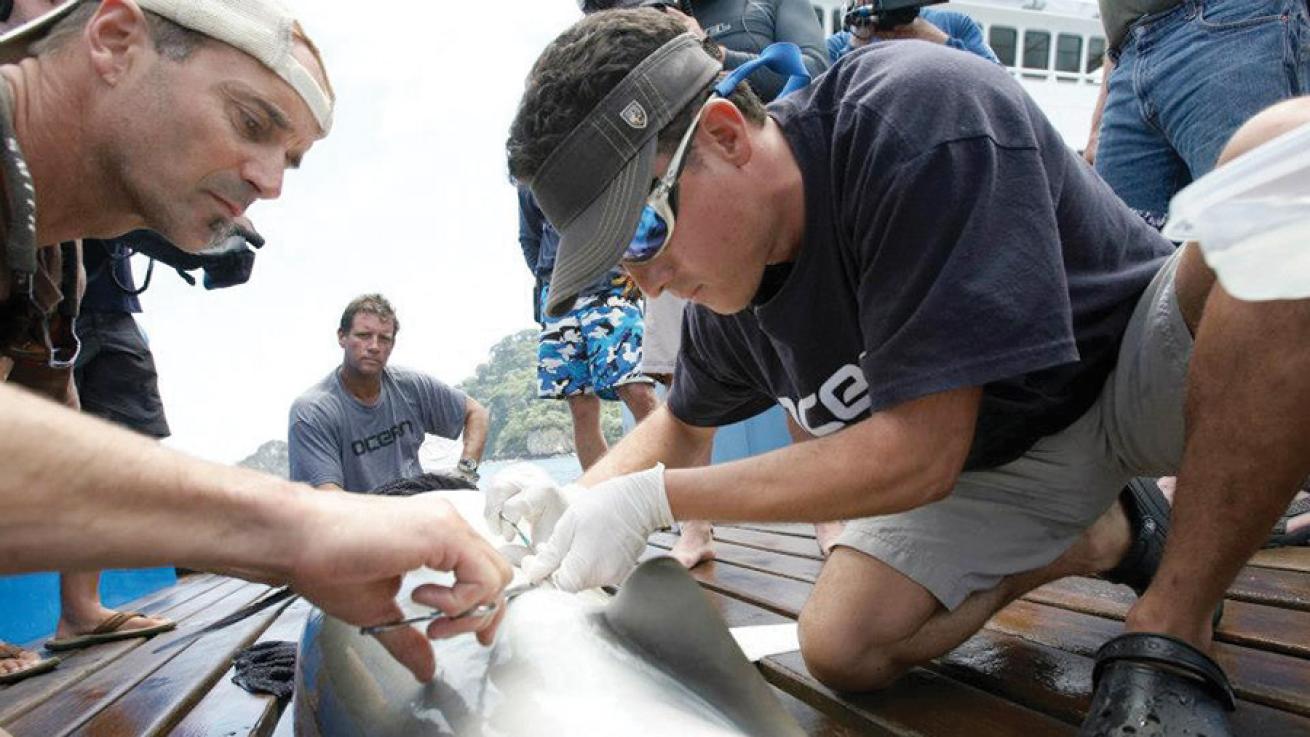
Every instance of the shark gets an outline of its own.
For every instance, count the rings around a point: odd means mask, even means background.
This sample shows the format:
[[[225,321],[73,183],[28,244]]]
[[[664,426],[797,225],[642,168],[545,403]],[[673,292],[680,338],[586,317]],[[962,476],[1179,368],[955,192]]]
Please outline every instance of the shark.
[[[570,594],[542,586],[514,597],[493,643],[484,648],[470,634],[431,642],[438,666],[435,680],[420,684],[373,639],[352,626],[316,611],[309,617],[299,643],[293,704],[295,737],[489,737],[655,735],[686,737],[801,737],[805,733],[783,707],[757,669],[747,659],[704,592],[685,569],[667,556],[642,563],[613,596],[598,590]],[[490,540],[491,536],[481,518],[482,495],[475,490],[437,491]],[[407,575],[399,600],[409,602],[408,592],[425,582],[450,583],[449,574],[420,569]]]

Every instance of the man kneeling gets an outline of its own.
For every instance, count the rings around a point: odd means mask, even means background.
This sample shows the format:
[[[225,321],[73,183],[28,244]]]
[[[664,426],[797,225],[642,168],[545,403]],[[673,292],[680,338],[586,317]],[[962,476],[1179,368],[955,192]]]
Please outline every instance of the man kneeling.
[[[1221,733],[1227,685],[1217,667],[1193,679],[1211,639],[1210,613],[1310,468],[1310,433],[1299,432],[1310,409],[1310,306],[1285,303],[1239,304],[1217,289],[1195,246],[1177,251],[1138,219],[1068,148],[1032,100],[997,66],[924,43],[869,49],[843,59],[807,89],[764,107],[732,78],[715,86],[720,66],[695,38],[650,11],[614,11],[584,20],[549,46],[534,68],[508,143],[511,169],[562,232],[548,311],[566,309],[573,289],[620,261],[649,296],[668,290],[693,300],[670,400],[583,477],[585,492],[493,485],[491,514],[534,515],[568,507],[526,569],[571,589],[616,582],[644,549],[646,534],[677,519],[812,521],[850,519],[801,616],[802,651],[812,673],[836,689],[875,689],[970,637],[998,609],[1027,590],[1066,575],[1111,572],[1143,593],[1106,659],[1165,645],[1174,656],[1170,668],[1151,667],[1155,685],[1127,689],[1108,676],[1097,692],[1131,710],[1173,677],[1195,698],[1195,709],[1172,711],[1173,727]],[[721,426],[764,410],[777,401],[817,440],[712,468],[686,468]],[[1174,535],[1166,548],[1159,532],[1171,516],[1157,498],[1120,492],[1130,477],[1180,472]]]

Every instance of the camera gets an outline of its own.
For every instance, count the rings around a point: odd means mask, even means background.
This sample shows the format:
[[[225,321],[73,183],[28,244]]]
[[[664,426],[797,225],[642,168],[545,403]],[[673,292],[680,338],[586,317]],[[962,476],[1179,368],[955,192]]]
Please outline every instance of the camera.
[[[854,33],[889,30],[901,25],[906,25],[914,21],[922,7],[940,3],[946,0],[849,0],[845,9],[843,24]]]

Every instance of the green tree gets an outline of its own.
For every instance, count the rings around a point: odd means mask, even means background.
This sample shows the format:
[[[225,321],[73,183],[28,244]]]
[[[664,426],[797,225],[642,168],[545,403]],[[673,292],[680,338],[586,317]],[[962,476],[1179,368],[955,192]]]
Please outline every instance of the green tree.
[[[523,458],[573,451],[571,417],[565,402],[538,398],[536,376],[538,333],[537,329],[527,329],[504,337],[491,348],[488,362],[478,365],[474,375],[461,383],[458,387],[489,409],[490,415],[487,456],[492,459]],[[603,402],[602,428],[608,442],[615,443],[621,434],[621,414],[618,402]]]

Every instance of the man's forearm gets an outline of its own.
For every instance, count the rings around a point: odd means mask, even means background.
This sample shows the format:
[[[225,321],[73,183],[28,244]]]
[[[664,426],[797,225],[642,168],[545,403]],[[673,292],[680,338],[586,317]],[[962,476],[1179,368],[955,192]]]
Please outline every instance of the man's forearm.
[[[0,573],[177,564],[199,569],[228,571],[267,581],[285,580],[296,557],[298,512],[306,489],[260,473],[196,460],[106,423],[66,409],[9,386],[0,386],[0,416],[5,417],[5,432],[0,434],[0,457],[5,459],[0,476]]]
[[[979,393],[976,389],[962,389],[918,399],[875,415],[840,432],[739,461],[704,468],[667,471],[664,479],[673,517],[683,520],[708,519],[730,521],[833,521],[906,511],[942,498],[951,489],[959,475],[972,440]]]
[[[470,404],[465,420],[465,426],[463,432],[463,446],[462,457],[480,461],[484,454],[486,441],[489,430],[489,412],[479,404]]]
[[[1090,124],[1087,148],[1085,150],[1085,155],[1090,151],[1089,161],[1094,159],[1095,150],[1099,142],[1099,133],[1108,92],[1109,79],[1114,67],[1114,63],[1107,53],[1103,58],[1102,75],[1102,81],[1099,89]]]
[[[682,468],[706,464],[715,432],[713,428],[697,428],[681,422],[669,412],[666,405],[661,405],[600,459],[578,482],[585,486],[590,486],[614,477],[650,468],[657,463],[663,463],[669,468]]]

